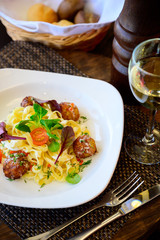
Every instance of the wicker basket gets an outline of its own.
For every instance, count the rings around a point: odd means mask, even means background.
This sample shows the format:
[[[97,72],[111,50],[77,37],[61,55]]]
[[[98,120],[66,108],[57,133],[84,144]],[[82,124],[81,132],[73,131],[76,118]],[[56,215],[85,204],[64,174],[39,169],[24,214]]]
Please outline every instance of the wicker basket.
[[[70,36],[55,36],[51,34],[41,33],[36,33],[28,32],[13,25],[1,17],[1,20],[3,24],[6,28],[8,34],[13,40],[30,41],[43,43],[45,45],[58,49],[82,50],[89,51],[93,50],[98,43],[103,39],[107,32],[110,27],[110,24],[104,27],[100,28],[96,30],[94,29],[88,32],[82,34],[78,34]]]

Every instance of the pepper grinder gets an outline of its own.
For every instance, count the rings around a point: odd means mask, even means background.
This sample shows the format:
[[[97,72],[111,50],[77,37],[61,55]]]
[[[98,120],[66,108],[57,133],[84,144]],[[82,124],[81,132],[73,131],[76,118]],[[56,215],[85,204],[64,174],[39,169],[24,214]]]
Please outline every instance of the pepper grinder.
[[[115,22],[114,27],[113,51],[112,62],[111,83],[118,89],[121,94],[124,102],[134,101],[129,87],[128,76],[128,67],[129,61],[131,57],[133,49],[141,42],[145,40],[153,38],[160,37],[160,19],[159,4],[159,0],[125,0],[123,8],[119,16]]]

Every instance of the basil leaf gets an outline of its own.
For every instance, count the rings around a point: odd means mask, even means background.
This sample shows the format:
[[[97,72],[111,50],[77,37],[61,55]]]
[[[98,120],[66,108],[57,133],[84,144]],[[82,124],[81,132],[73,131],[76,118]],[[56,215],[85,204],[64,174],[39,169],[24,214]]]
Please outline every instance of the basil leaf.
[[[17,129],[21,131],[27,132],[31,132],[30,129],[26,124],[31,122],[29,121],[31,120],[23,120],[19,122],[15,127]]]
[[[57,126],[56,129],[61,126],[62,126],[62,128],[64,127],[60,124],[59,123],[60,119],[41,119],[40,122],[46,129],[50,130],[51,128],[55,128],[55,126]]]
[[[80,178],[79,174],[75,173],[73,174],[68,174],[66,178],[66,181],[72,184],[76,184],[80,182],[81,178]]]
[[[40,105],[35,103],[34,105],[33,103],[33,107],[35,111],[35,112],[39,117],[39,119],[43,119],[41,118],[46,115],[48,111],[44,108],[40,106]]]
[[[51,138],[53,138],[57,140],[59,139],[56,135],[51,133],[51,130],[58,129],[60,129],[64,127],[59,123],[60,119],[41,119],[40,122],[45,128],[47,131],[48,136]]]
[[[35,122],[36,125],[39,125],[40,123],[40,119],[41,121],[42,117],[46,115],[48,111],[39,105],[40,104],[34,103],[33,106],[35,113],[34,115],[30,116],[30,120],[34,122]]]
[[[64,128],[63,127],[63,125],[59,123],[57,124],[55,124],[54,128],[53,126],[51,130],[60,129]]]
[[[60,146],[60,144],[58,142],[54,141],[52,141],[50,145],[49,144],[48,149],[52,152],[57,152],[59,150]]]
[[[47,132],[47,135],[51,138],[56,139],[54,140],[59,140],[59,137],[56,136],[56,134],[53,134],[49,132]]]
[[[33,114],[35,115],[30,116],[30,120],[36,122],[38,125],[39,121],[39,117],[37,113]]]

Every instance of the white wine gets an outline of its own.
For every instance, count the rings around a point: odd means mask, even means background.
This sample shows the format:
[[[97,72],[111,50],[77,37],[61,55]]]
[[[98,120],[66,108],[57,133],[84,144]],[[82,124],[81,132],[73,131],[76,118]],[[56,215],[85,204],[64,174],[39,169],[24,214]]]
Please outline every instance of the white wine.
[[[129,77],[130,86],[133,94],[138,101],[142,103],[145,107],[152,109],[160,109],[160,56],[155,56],[153,57],[147,57],[137,62],[137,64],[133,66],[130,72]]]

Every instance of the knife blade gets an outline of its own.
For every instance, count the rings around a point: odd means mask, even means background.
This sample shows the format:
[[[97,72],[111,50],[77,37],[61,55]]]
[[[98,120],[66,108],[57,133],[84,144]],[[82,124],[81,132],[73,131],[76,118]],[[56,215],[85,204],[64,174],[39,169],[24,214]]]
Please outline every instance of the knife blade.
[[[158,185],[155,185],[149,189],[146,190],[138,194],[124,202],[116,213],[111,216],[95,226],[89,229],[88,229],[81,233],[68,240],[84,240],[96,231],[103,227],[109,223],[133,211],[143,205],[149,202],[155,198],[160,195],[160,184],[156,184]]]

